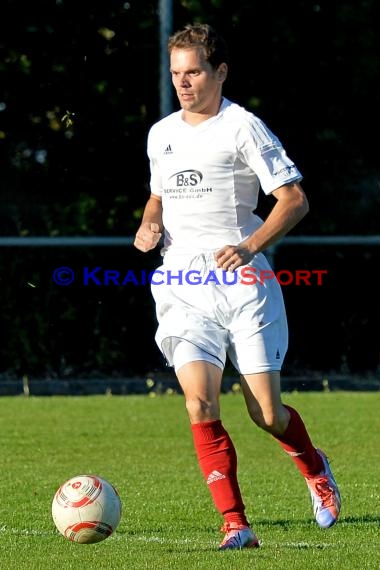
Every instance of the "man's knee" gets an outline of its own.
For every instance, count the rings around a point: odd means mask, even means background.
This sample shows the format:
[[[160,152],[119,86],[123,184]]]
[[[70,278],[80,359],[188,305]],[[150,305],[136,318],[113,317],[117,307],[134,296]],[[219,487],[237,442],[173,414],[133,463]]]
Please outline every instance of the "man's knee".
[[[256,410],[251,410],[249,411],[251,419],[253,420],[256,425],[265,431],[275,436],[279,436],[283,434],[288,426],[289,420],[289,412],[282,406],[277,409],[264,410],[258,407]]]
[[[190,419],[191,423],[196,423],[218,419],[219,419],[219,408],[218,404],[209,400],[198,397],[187,397],[186,400],[186,409]]]

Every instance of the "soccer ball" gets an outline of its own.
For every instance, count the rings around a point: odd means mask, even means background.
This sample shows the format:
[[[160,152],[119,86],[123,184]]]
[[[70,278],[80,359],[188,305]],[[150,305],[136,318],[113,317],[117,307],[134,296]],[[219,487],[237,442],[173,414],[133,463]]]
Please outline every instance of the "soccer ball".
[[[115,530],[120,522],[122,510],[121,500],[114,486],[105,479],[92,475],[79,475],[64,482],[55,493],[52,503],[52,517],[57,530],[67,539],[74,542],[87,544],[100,542],[110,536]]]

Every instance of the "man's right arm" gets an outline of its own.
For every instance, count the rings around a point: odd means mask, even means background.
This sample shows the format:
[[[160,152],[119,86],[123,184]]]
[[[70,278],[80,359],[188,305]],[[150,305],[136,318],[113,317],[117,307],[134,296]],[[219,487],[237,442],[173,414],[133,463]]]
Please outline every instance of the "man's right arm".
[[[145,207],[141,224],[135,236],[134,246],[142,252],[146,252],[155,248],[161,238],[163,229],[162,214],[162,202],[160,197],[153,194],[152,193]]]

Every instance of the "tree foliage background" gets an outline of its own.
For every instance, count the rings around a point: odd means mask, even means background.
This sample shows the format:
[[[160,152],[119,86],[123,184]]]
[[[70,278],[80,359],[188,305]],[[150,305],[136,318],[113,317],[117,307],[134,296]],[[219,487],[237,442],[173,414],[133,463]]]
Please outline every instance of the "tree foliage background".
[[[149,192],[149,175],[145,147],[148,128],[160,115],[159,3],[141,0],[97,2],[66,0],[3,0],[0,24],[0,115],[1,177],[0,216],[2,236],[133,236]],[[224,94],[252,110],[278,135],[304,175],[304,184],[312,211],[292,233],[307,235],[378,235],[380,198],[378,149],[379,3],[375,0],[298,0],[261,2],[254,0],[173,0],[173,31],[192,21],[212,23],[227,38],[231,53],[231,67]],[[24,374],[50,377],[140,374],[165,367],[154,343],[155,315],[148,287],[56,286],[51,277],[54,268],[64,264],[78,270],[86,266],[137,270],[153,268],[158,262],[158,251],[144,256],[130,248],[95,249],[35,248],[1,248],[0,374],[18,377]],[[291,333],[287,370],[377,371],[379,363],[380,345],[377,327],[379,315],[374,273],[379,257],[378,248],[298,248],[296,252],[283,249],[275,265],[288,268],[328,268],[328,278],[322,287],[284,287]],[[258,210],[264,217],[271,203],[262,200]]]

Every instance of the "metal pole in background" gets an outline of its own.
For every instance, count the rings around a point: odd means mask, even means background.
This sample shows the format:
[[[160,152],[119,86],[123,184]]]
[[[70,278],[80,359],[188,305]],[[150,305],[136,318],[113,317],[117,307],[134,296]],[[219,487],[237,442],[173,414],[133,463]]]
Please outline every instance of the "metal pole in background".
[[[173,18],[173,11],[172,0],[159,0],[160,41],[160,84],[159,88],[160,98],[160,114],[161,118],[171,113],[173,109],[172,102],[172,88],[171,75],[169,69],[169,57],[167,51],[167,41],[172,32]]]

